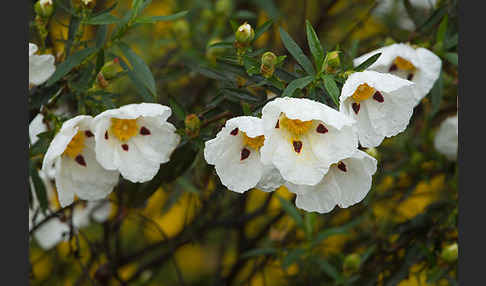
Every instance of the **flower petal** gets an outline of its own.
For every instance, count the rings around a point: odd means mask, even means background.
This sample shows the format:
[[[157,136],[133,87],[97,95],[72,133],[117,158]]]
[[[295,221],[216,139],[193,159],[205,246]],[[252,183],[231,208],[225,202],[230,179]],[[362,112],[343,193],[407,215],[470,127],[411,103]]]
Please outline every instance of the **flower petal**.
[[[43,83],[54,73],[56,68],[54,64],[55,60],[54,56],[50,55],[33,55],[29,57],[29,83],[36,85],[39,85]]]
[[[114,161],[117,168],[123,177],[124,178],[134,183],[139,183],[146,182],[152,180],[159,170],[161,164],[155,159],[146,158],[140,150],[137,145],[131,142],[125,144],[128,145],[128,150],[123,149],[122,144],[121,144],[115,148],[115,152]]]
[[[168,107],[160,104],[150,103],[141,103],[137,104],[131,104],[125,105],[119,108],[107,110],[101,113],[95,117],[95,121],[99,120],[106,117],[110,118],[129,119],[135,119],[142,116],[145,117],[158,117],[161,121],[165,121],[170,117],[171,113],[171,109]]]
[[[255,187],[256,188],[261,190],[265,192],[271,192],[277,189],[281,186],[284,185],[285,181],[280,174],[280,172],[272,165],[263,165],[263,170],[262,175],[260,180]]]
[[[38,140],[38,136],[37,135],[46,131],[47,131],[47,127],[43,121],[44,117],[43,117],[42,113],[38,113],[34,118],[29,125],[29,132],[30,142],[33,146]]]
[[[36,44],[30,43],[29,44],[29,57],[33,55],[37,52],[38,48]]]
[[[445,155],[448,159],[453,161],[457,160],[458,140],[458,116],[457,115],[448,118],[442,122],[435,136],[434,141],[434,146],[436,150]]]

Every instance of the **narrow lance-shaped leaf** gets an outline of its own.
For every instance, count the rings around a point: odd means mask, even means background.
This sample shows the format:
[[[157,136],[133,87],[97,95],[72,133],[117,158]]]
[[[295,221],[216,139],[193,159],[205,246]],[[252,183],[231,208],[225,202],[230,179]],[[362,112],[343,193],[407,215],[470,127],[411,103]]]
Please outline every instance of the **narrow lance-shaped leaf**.
[[[381,55],[381,53],[378,53],[370,57],[365,61],[359,65],[354,69],[355,71],[360,72],[364,70],[373,64]]]
[[[289,83],[282,95],[282,97],[292,96],[295,90],[304,88],[312,82],[314,78],[313,76],[307,76],[302,78],[296,79]]]
[[[324,86],[327,92],[330,96],[332,100],[336,105],[338,108],[339,106],[339,100],[340,92],[338,87],[332,75],[323,75],[322,78],[324,82]]]
[[[314,75],[315,71],[313,66],[311,62],[298,45],[291,37],[287,32],[280,27],[279,32],[280,30],[280,36],[283,43],[286,48],[289,52],[302,67],[306,72],[306,73],[310,75]]]
[[[254,42],[257,39],[270,28],[273,23],[273,20],[271,19],[267,21],[262,25],[256,28],[255,33]]]
[[[38,173],[38,171],[32,161],[29,161],[29,174],[33,184],[36,196],[42,210],[48,209],[47,208],[48,203],[47,199],[47,195],[45,187]]]
[[[139,57],[136,53],[132,51],[128,45],[122,42],[117,44],[132,66],[135,75],[147,88],[152,94],[154,97],[156,94],[156,87],[155,80],[149,68],[143,60],[143,59]]]
[[[277,196],[280,202],[283,209],[296,223],[300,228],[304,228],[304,222],[302,217],[296,208],[287,200],[279,196]]]
[[[160,21],[171,21],[179,19],[184,17],[187,15],[188,11],[186,10],[187,11],[182,11],[171,15],[159,16],[154,16],[140,17],[135,20],[135,23],[154,23]]]
[[[320,42],[316,33],[311,24],[307,19],[306,22],[306,31],[308,44],[311,52],[313,56],[315,65],[318,72],[321,71],[323,61],[324,57],[324,50]]]
[[[49,86],[53,84],[59,80],[68,73],[75,67],[79,65],[90,55],[97,50],[95,47],[91,47],[77,52],[72,55],[63,62],[57,66],[56,70],[49,80],[47,81],[46,85]]]
[[[85,21],[85,24],[95,25],[99,25],[112,24],[117,23],[121,21],[121,19],[109,13],[105,13],[88,19],[88,20]]]
[[[305,252],[305,250],[300,248],[296,248],[296,249],[291,250],[285,257],[282,262],[282,268],[286,269],[287,268],[299,259]]]
[[[446,14],[443,18],[440,24],[437,32],[436,41],[437,43],[446,41],[446,36],[448,21],[448,15]]]
[[[120,57],[118,57],[119,61],[120,64],[131,80],[134,85],[135,83],[136,89],[136,90],[142,97],[144,101],[149,102],[154,102],[154,97],[150,94],[148,90],[136,75],[134,71],[130,69],[123,59]]]

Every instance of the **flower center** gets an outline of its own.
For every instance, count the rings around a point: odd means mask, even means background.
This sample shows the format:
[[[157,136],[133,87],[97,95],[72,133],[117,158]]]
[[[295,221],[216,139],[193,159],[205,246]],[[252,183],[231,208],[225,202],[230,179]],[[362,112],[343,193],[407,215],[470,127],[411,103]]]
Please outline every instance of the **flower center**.
[[[279,119],[279,126],[281,126],[287,130],[292,134],[296,136],[299,136],[304,134],[308,132],[312,127],[312,120],[306,121],[302,121],[298,119],[290,119],[285,116],[286,115],[281,115]]]
[[[398,69],[406,71],[413,71],[415,70],[415,66],[409,61],[399,56],[397,56],[394,61],[393,63]]]
[[[76,135],[73,137],[63,153],[73,159],[75,159],[82,151],[84,147],[85,136],[85,132],[83,131],[78,131]]]
[[[366,83],[362,84],[360,84],[353,94],[352,97],[354,101],[358,103],[367,99],[371,97],[375,94],[376,90],[372,87],[371,87]]]
[[[244,146],[247,146],[252,148],[257,151],[263,146],[264,142],[265,139],[263,135],[252,138],[247,136],[245,132],[242,132],[243,136],[243,142]]]
[[[110,129],[111,133],[121,141],[126,141],[131,138],[138,134],[138,130],[137,119],[125,119],[111,118],[111,125]]]

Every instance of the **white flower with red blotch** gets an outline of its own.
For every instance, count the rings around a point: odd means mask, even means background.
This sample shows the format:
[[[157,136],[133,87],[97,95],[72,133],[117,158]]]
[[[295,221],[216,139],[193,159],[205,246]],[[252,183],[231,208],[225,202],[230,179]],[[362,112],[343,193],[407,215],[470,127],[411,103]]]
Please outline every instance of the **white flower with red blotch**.
[[[458,142],[458,116],[456,115],[448,118],[443,121],[440,126],[435,136],[434,141],[434,146],[436,150],[445,155],[448,159],[453,161],[457,160]]]
[[[379,72],[392,74],[411,81],[416,84],[414,89],[415,105],[419,103],[421,99],[427,95],[440,75],[442,62],[440,58],[428,49],[422,48],[414,48],[408,44],[400,43],[390,45],[373,51],[354,59],[354,65],[357,66],[373,55],[378,53],[382,53],[376,62],[375,62],[367,69]]]
[[[264,191],[272,191],[281,186],[284,182],[276,169],[271,165],[265,165],[261,162],[260,155],[260,150],[265,141],[262,120],[259,118],[247,116],[240,116],[228,120],[223,128],[218,133],[214,139],[205,142],[204,156],[208,163],[214,165],[217,173],[222,183],[230,190],[241,193],[253,188],[258,188]]]
[[[69,205],[73,202],[75,195],[84,200],[98,200],[106,197],[111,193],[119,178],[119,172],[104,169],[96,159],[94,133],[92,129],[92,116],[80,115],[65,122],[52,141],[44,157],[42,170],[47,171],[53,165],[55,165],[55,181],[61,207]]]
[[[265,138],[265,143],[261,149],[261,156],[263,164],[273,164],[279,171],[282,177],[287,181],[296,184],[314,185],[321,181],[331,165],[352,155],[358,145],[357,136],[352,127],[355,121],[351,118],[323,104],[309,99],[287,98],[278,98],[266,104],[262,110],[262,116]]]
[[[96,159],[106,170],[118,170],[124,178],[132,182],[145,182],[151,180],[157,173],[161,164],[169,161],[171,154],[180,142],[180,136],[175,133],[176,128],[166,120],[171,116],[171,109],[164,105],[149,103],[129,104],[116,109],[107,110],[95,117]]]
[[[54,56],[50,55],[36,55],[38,48],[35,44],[29,42],[29,85],[39,85],[45,82],[55,71],[55,66],[54,64],[55,60]]]
[[[340,111],[344,114],[358,121],[354,127],[358,135],[360,144],[364,147],[376,147],[382,142],[384,138],[393,136],[405,130],[413,113],[414,103],[413,93],[414,83],[390,74],[381,73],[373,71],[365,71],[351,74],[346,81],[343,86],[340,97]]]
[[[296,202],[296,206],[307,211],[323,213],[329,212],[337,205],[342,208],[346,208],[358,203],[363,200],[371,188],[373,175],[377,169],[377,162],[375,158],[360,150],[356,150],[354,154],[348,158],[341,160],[337,164],[333,164],[322,180],[316,186],[301,185],[297,185],[290,183],[286,183],[287,188],[292,192],[297,193]]]

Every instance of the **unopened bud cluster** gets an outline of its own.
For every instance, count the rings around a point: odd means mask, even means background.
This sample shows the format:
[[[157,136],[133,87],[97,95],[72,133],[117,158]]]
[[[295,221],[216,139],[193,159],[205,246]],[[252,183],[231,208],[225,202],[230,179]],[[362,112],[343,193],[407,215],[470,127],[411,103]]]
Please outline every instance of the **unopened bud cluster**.
[[[54,10],[54,6],[52,0],[40,0],[36,2],[34,6],[34,9],[37,15],[43,18],[48,18],[53,15]]]
[[[267,52],[262,55],[261,60],[261,64],[260,71],[262,75],[266,78],[270,78],[273,74],[275,70],[275,66],[276,66],[278,60],[276,55],[271,52]]]
[[[235,37],[236,41],[235,44],[236,48],[249,46],[249,45],[253,40],[255,36],[255,34],[254,30],[249,23],[245,23],[239,27],[235,33]]]

